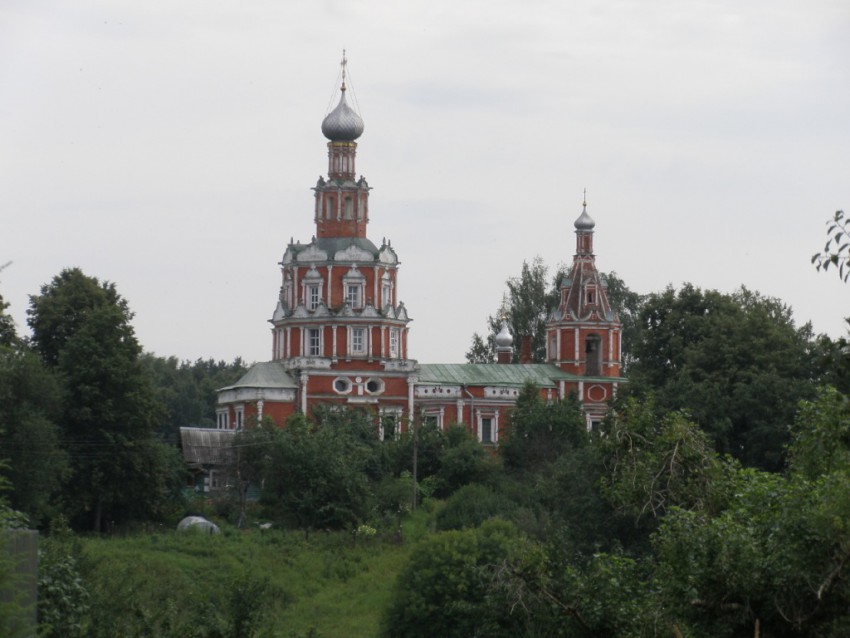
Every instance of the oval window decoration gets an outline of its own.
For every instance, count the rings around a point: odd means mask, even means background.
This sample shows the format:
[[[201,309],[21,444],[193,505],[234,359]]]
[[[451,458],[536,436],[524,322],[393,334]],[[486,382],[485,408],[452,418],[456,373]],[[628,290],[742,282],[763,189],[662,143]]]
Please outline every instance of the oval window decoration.
[[[366,381],[365,387],[366,391],[370,394],[382,394],[385,388],[384,380],[377,378],[371,378]]]
[[[587,391],[587,395],[590,400],[594,402],[601,402],[605,400],[607,396],[607,391],[605,387],[601,385],[591,385]]]

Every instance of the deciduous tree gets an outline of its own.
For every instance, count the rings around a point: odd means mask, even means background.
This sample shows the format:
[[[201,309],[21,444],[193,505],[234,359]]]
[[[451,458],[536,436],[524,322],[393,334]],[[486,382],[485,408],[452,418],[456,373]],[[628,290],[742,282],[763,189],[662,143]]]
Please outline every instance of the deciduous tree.
[[[670,287],[662,293],[648,295],[640,315],[642,330],[634,349],[635,360],[630,368],[630,389],[638,394],[655,393],[659,407],[665,411],[683,410],[712,437],[719,452],[731,454],[747,465],[776,470],[782,466],[783,450],[798,401],[813,395],[812,331],[809,325],[796,327],[789,307],[777,300],[743,288],[731,294],[703,290],[687,284],[677,291]]]
[[[79,268],[63,271],[31,298],[28,315],[33,347],[47,365],[59,374],[64,383],[66,396],[60,425],[70,453],[73,476],[67,487],[65,496],[71,520],[81,527],[85,519],[89,528],[100,532],[106,520],[118,524],[131,519],[145,519],[156,514],[166,500],[175,476],[177,450],[158,442],[154,434],[162,413],[161,406],[155,399],[151,383],[140,364],[141,349],[131,324],[132,313],[114,285],[85,275]]]

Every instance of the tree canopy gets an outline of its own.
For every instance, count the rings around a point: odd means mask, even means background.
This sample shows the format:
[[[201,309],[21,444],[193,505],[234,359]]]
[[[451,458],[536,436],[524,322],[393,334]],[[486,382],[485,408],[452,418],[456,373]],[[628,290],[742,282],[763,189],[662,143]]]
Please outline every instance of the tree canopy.
[[[73,521],[82,526],[87,518],[89,528],[100,531],[105,520],[114,523],[152,516],[164,502],[175,479],[178,460],[175,449],[163,445],[154,436],[163,407],[156,401],[150,379],[141,366],[141,349],[130,323],[132,316],[127,303],[118,293],[114,284],[88,276],[78,269],[67,269],[41,288],[40,294],[30,298],[28,322],[32,330],[32,347],[48,367],[59,375],[65,389],[63,406],[59,424],[71,458],[72,480],[66,483],[65,497]]]
[[[658,407],[666,411],[684,410],[711,436],[720,452],[729,453],[746,464],[769,469],[780,469],[788,430],[799,401],[814,395],[813,337],[810,325],[796,326],[789,308],[778,300],[742,288],[731,294],[699,289],[687,283],[677,291],[671,287],[646,297],[640,314],[641,330],[633,349],[635,360],[630,368],[629,390],[640,395],[655,394]]]

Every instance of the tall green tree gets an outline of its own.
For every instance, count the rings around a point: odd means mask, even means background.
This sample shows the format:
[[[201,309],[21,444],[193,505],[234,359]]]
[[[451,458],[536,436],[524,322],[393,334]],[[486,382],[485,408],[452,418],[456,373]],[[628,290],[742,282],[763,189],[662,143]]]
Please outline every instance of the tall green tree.
[[[61,411],[62,389],[56,377],[17,335],[14,323],[4,310],[8,307],[0,296],[0,423],[5,430],[0,440],[0,457],[9,460],[2,472],[10,481],[9,499],[12,507],[25,513],[33,525],[41,525],[55,512],[56,498],[67,475],[68,465],[67,453],[62,449],[60,432],[57,423]]]
[[[60,425],[70,453],[73,476],[64,493],[71,520],[78,526],[101,532],[105,522],[117,523],[155,516],[164,505],[175,478],[176,450],[159,442],[154,434],[162,414],[162,406],[156,401],[150,379],[140,364],[141,349],[131,324],[132,314],[113,283],[99,281],[75,268],[63,271],[41,289],[40,294],[30,298],[28,322],[32,330],[32,345],[43,361],[62,378],[66,392]]]
[[[0,454],[10,461],[3,472],[11,482],[9,497],[12,507],[26,513],[34,525],[41,526],[59,511],[57,501],[62,488],[69,477],[69,458],[63,446],[62,434],[58,425],[61,415],[63,392],[57,376],[44,365],[37,356],[20,344],[16,348],[0,346],[0,420],[6,431],[0,439]]]
[[[10,347],[16,343],[18,339],[14,321],[11,316],[5,311],[9,306],[0,294],[0,346]]]
[[[504,320],[514,338],[514,362],[518,361],[522,338],[526,337],[531,339],[531,355],[534,362],[545,362],[546,335],[545,327],[549,314],[557,303],[559,294],[558,288],[564,273],[560,269],[551,285],[548,281],[548,269],[541,258],[537,257],[530,263],[524,260],[520,276],[509,278],[506,282],[507,290],[503,307],[496,313],[487,318],[488,332],[484,338],[474,333],[470,350],[466,354],[467,361],[471,363],[486,363],[495,361],[495,336],[500,330]]]
[[[646,296],[640,315],[642,330],[633,350],[635,359],[629,369],[630,390],[640,395],[654,393],[659,407],[664,411],[683,410],[712,437],[719,452],[731,454],[747,465],[776,470],[782,466],[787,434],[799,400],[813,396],[813,337],[810,325],[796,326],[789,307],[780,301],[742,288],[729,295],[687,284],[677,291],[670,286],[662,293]]]

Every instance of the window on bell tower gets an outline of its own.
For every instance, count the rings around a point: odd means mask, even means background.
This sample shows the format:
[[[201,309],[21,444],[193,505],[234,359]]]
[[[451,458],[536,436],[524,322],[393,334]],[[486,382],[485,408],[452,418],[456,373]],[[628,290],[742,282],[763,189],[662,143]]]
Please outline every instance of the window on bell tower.
[[[357,309],[361,307],[361,290],[362,286],[359,284],[347,284],[346,289],[346,301],[352,308]]]
[[[361,355],[366,353],[366,329],[361,327],[352,327],[350,330],[350,354],[357,355]]]
[[[344,301],[353,309],[362,309],[365,304],[365,297],[366,277],[353,265],[343,278]]]
[[[315,310],[319,306],[320,300],[320,286],[315,284],[307,285],[307,306],[309,310]]]
[[[308,328],[305,332],[305,351],[308,356],[319,356],[321,353],[321,331],[317,328]]]
[[[600,376],[602,368],[602,341],[599,335],[594,334],[587,337],[585,344],[585,376]]]

